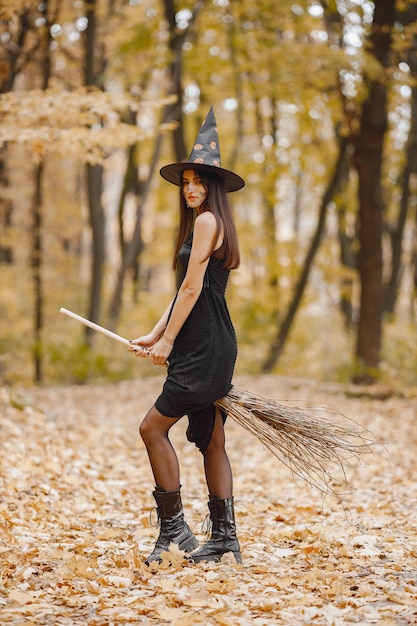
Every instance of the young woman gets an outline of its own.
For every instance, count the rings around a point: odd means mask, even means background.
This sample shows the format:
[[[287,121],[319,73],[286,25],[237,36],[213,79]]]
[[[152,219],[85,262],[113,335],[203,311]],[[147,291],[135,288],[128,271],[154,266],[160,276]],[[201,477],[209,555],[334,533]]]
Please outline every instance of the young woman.
[[[180,187],[180,221],[174,261],[179,287],[177,294],[151,332],[131,342],[144,350],[133,349],[138,356],[149,357],[154,364],[163,365],[169,360],[168,373],[162,392],[141,423],[140,433],[147,450],[156,486],[154,493],[160,524],[160,533],[154,549],[145,562],[161,561],[161,553],[168,550],[171,542],[189,554],[193,561],[219,561],[225,553],[232,552],[237,562],[241,562],[240,546],[236,534],[233,501],[232,473],[225,447],[224,424],[226,417],[213,403],[230,391],[237,351],[236,337],[225,299],[225,292],[230,270],[239,266],[239,252],[235,228],[226,193],[244,187],[244,181],[236,174],[220,167],[220,153],[214,112],[212,108],[201,128],[188,161],[165,166],[160,172],[164,178]],[[195,552],[197,541],[184,519],[180,490],[179,460],[169,438],[170,428],[184,415],[188,416],[187,438],[199,448],[203,455],[209,498],[208,504],[212,526],[211,538]]]

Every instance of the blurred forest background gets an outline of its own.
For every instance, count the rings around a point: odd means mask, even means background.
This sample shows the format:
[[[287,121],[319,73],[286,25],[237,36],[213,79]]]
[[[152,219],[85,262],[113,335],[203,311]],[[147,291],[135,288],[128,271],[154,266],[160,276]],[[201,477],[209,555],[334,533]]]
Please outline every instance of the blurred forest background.
[[[0,384],[62,383],[115,380],[153,373],[148,363],[136,360],[121,346],[59,314],[61,305],[131,339],[149,330],[174,293],[175,279],[171,269],[179,191],[158,176],[160,166],[186,158],[206,111],[213,104],[219,128],[223,167],[236,170],[246,181],[246,189],[230,196],[239,232],[243,265],[232,276],[227,298],[240,343],[238,373],[285,373],[324,380],[415,385],[417,370],[417,3],[413,0],[167,0],[1,0],[0,15]]]

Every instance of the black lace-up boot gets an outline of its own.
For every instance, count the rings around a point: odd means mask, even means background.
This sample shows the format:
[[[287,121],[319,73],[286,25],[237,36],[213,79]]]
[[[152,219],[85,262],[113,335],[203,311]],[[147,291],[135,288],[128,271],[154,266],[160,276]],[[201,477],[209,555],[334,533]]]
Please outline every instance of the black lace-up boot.
[[[183,509],[181,499],[180,490],[168,492],[157,486],[153,493],[157,506],[158,521],[160,526],[160,532],[154,550],[146,560],[145,563],[149,566],[151,562],[162,562],[161,554],[169,550],[171,542],[177,544],[180,550],[190,552],[198,547],[198,542],[188,525],[184,519]]]
[[[203,561],[220,561],[224,554],[230,552],[232,553],[237,563],[242,563],[239,541],[237,539],[235,522],[233,497],[225,499],[218,499],[216,496],[210,495],[208,505],[212,527],[210,539],[198,550],[189,556],[190,559],[196,563]]]

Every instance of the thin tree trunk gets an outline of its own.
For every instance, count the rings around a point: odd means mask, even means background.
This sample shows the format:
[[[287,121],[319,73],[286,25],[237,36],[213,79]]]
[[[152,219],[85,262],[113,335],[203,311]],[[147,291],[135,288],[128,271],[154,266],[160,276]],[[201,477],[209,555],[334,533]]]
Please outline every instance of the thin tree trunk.
[[[139,148],[139,144],[134,144],[127,149],[127,160],[123,183],[122,189],[120,195],[118,205],[118,234],[120,254],[121,258],[124,256],[126,244],[125,237],[124,208],[126,200],[129,194],[133,194],[137,201],[140,195],[140,187],[138,175],[138,169],[137,156]]]
[[[183,113],[183,87],[182,83],[183,65],[183,45],[192,27],[205,3],[203,0],[197,1],[193,7],[192,14],[187,27],[180,30],[177,25],[176,18],[177,7],[174,0],[164,0],[164,5],[165,17],[169,26],[169,47],[170,55],[172,60],[168,69],[169,79],[168,95],[176,95],[176,101],[172,104],[167,106],[164,115],[164,122],[174,121],[179,122],[172,135],[176,160],[181,161],[185,159],[188,153],[186,148],[184,136]]]
[[[411,174],[416,173],[417,155],[417,88],[412,89],[412,110],[407,150],[406,151],[406,161],[402,177],[402,191],[398,217],[395,226],[391,228],[390,232],[391,248],[391,270],[389,279],[384,289],[384,311],[391,314],[394,314],[402,274],[403,236],[408,213],[409,201],[411,193],[410,186]]]
[[[413,285],[411,297],[411,313],[412,319],[415,319],[416,314],[417,294],[417,213],[416,211],[414,229],[413,243],[412,266],[412,275]]]
[[[42,336],[44,316],[43,311],[44,306],[43,279],[42,273],[43,259],[42,214],[42,182],[44,171],[44,163],[42,159],[35,167],[34,176],[35,188],[31,212],[32,216],[31,248],[30,259],[32,273],[34,304],[33,326],[34,338],[33,354],[34,374],[35,383],[41,383],[43,379],[43,340]],[[44,90],[48,89],[51,72],[50,41],[51,41],[48,0],[44,1],[44,10],[46,21],[40,34],[37,51],[41,70],[40,79],[40,88]]]
[[[244,105],[244,91],[243,89],[244,81],[241,68],[239,66],[238,56],[236,48],[236,19],[232,19],[227,29],[227,39],[230,56],[230,63],[234,70],[232,74],[233,86],[236,95],[236,99],[238,104],[236,112],[236,130],[232,148],[229,160],[228,166],[233,172],[239,165],[238,160],[241,147],[241,141],[244,134],[244,121],[243,117]],[[233,5],[230,4],[229,9],[233,16]]]
[[[410,76],[412,80],[410,126],[406,150],[406,157],[402,179],[402,191],[398,218],[395,226],[390,230],[392,257],[391,272],[384,290],[384,311],[394,314],[402,273],[403,265],[402,260],[404,231],[408,213],[411,190],[410,186],[412,175],[417,173],[417,88],[415,84],[417,77],[417,36],[413,35],[411,47],[406,56],[406,60],[410,69]],[[411,4],[406,15],[405,23],[414,23],[417,16],[417,6]]]
[[[98,323],[100,321],[105,255],[105,214],[102,202],[103,188],[103,167],[99,164],[87,164],[86,169],[88,203],[89,213],[89,218],[92,235],[92,241],[90,287],[88,313],[88,318]],[[85,35],[85,86],[99,86],[104,70],[105,63],[103,55],[97,56],[97,25],[96,20],[97,0],[90,0],[87,6],[86,16],[88,21],[88,25]],[[89,328],[85,328],[85,340],[88,345],[92,344],[95,333]]]
[[[0,47],[0,66],[2,70],[0,73],[0,93],[4,93],[12,91],[19,71],[21,71],[26,59],[22,52],[25,48],[26,40],[31,28],[30,19],[31,13],[31,9],[24,9],[21,14],[15,16],[13,22],[15,27],[8,30],[9,41]],[[13,202],[10,197],[0,197],[0,229],[5,232],[12,222]],[[6,190],[10,185],[7,164],[7,146],[5,145],[0,150],[0,190]],[[0,244],[0,263],[13,263],[14,256],[12,246]],[[11,26],[11,20],[7,23]]]
[[[10,197],[0,197],[0,235],[5,234],[11,226],[12,222],[13,203]],[[0,148],[0,189],[8,189],[10,185],[6,164],[6,160],[5,156],[6,152],[6,148]],[[2,244],[0,239],[0,263],[5,263],[12,264],[14,260],[13,247],[7,243]]]
[[[358,327],[356,353],[357,367],[353,382],[360,384],[368,384],[376,381],[379,366],[382,328],[382,235],[383,219],[382,174],[383,144],[388,122],[387,107],[387,92],[386,79],[384,70],[388,67],[391,44],[391,31],[395,18],[395,0],[382,0],[376,3],[371,37],[372,53],[382,66],[380,77],[371,81],[369,85],[369,94],[363,105],[360,131],[356,141],[355,159],[359,178],[359,214],[360,218],[359,235],[360,247],[358,263],[361,287],[360,300],[360,313]]]
[[[87,164],[87,183],[89,214],[92,238],[91,273],[90,298],[88,316],[90,320],[98,322],[100,318],[103,277],[103,271],[105,256],[105,218],[102,203],[103,177],[103,169],[101,165],[95,165]],[[91,332],[86,334],[87,343],[91,344],[92,338],[95,335]]]
[[[266,373],[272,371],[280,358],[308,282],[309,275],[312,268],[313,262],[320,245],[325,226],[327,207],[337,191],[342,172],[344,168],[347,144],[347,139],[343,138],[339,140],[339,153],[334,172],[322,199],[316,229],[307,254],[299,280],[294,291],[293,297],[286,314],[270,347],[269,353],[262,366],[262,372]]]
[[[43,289],[42,268],[43,256],[42,233],[42,181],[44,166],[42,161],[36,167],[34,174],[34,194],[32,208],[31,249],[30,260],[32,272],[33,298],[34,302],[33,315],[33,348],[34,382],[41,383],[43,379],[43,369],[42,365],[43,361],[42,335],[43,325]]]
[[[350,166],[347,156],[344,160],[339,183],[341,191],[338,195],[337,207],[338,229],[338,237],[340,248],[340,260],[343,274],[340,283],[340,308],[344,321],[345,329],[350,330],[353,325],[354,320],[353,311],[354,311],[353,304],[354,273],[357,269],[357,256],[354,247],[357,240],[356,226],[353,233],[349,233],[346,221],[345,198],[343,191],[348,185],[350,173]],[[340,130],[336,127],[336,134]]]
[[[354,283],[353,276],[348,275],[352,272],[357,269],[357,256],[354,250],[354,245],[356,241],[356,234],[351,236],[346,232],[345,223],[345,212],[343,208],[339,208],[338,213],[338,236],[340,247],[340,260],[343,270],[347,270],[341,280],[340,293],[340,308],[344,321],[345,329],[348,330],[352,327],[354,319],[353,312],[353,291]]]
[[[144,207],[148,199],[151,187],[151,183],[158,163],[162,144],[162,136],[160,133],[157,138],[147,180],[143,188],[141,197],[138,201],[137,208],[134,231],[131,240],[125,247],[124,252],[117,278],[109,310],[110,324],[111,328],[115,328],[121,308],[123,288],[126,272],[134,266],[137,258],[143,248],[143,243],[141,234],[142,230],[142,216]]]
[[[184,136],[183,113],[183,91],[182,80],[183,58],[183,44],[187,35],[188,29],[179,30],[175,19],[176,9],[174,0],[164,0],[164,4],[165,16],[169,26],[169,48],[171,59],[168,72],[169,74],[169,80],[168,95],[176,95],[176,101],[166,107],[164,114],[164,122],[174,121],[178,123],[172,134],[175,157],[177,161],[183,161],[187,156]]]
[[[263,126],[262,119],[261,106],[259,98],[254,97],[255,105],[256,125],[258,137],[260,144],[264,135],[267,131],[274,139],[274,143],[268,152],[264,153],[265,157],[264,168],[264,190],[262,204],[263,226],[263,235],[266,251],[265,258],[265,262],[269,286],[272,292],[273,306],[271,312],[272,319],[276,318],[279,312],[278,308],[279,304],[279,270],[277,262],[278,253],[277,234],[277,223],[274,204],[276,181],[275,169],[271,161],[275,159],[275,154],[276,146],[275,142],[278,135],[278,126],[276,118],[277,107],[274,99],[271,100],[271,116],[268,121],[268,128],[266,132]]]

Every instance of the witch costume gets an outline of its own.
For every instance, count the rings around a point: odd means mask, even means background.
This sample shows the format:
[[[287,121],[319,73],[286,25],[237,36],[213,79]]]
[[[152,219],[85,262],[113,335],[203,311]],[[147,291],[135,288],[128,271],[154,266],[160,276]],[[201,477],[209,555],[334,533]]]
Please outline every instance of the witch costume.
[[[236,389],[231,383],[237,351],[236,338],[224,297],[229,273],[214,253],[209,259],[200,295],[176,338],[171,352],[167,378],[156,404],[157,409],[163,416],[178,418],[188,414],[189,422],[187,436],[204,453],[209,445],[213,432],[216,407],[220,410],[224,421],[228,415],[254,436],[298,477],[327,494],[338,496],[337,487],[347,485],[345,465],[361,458],[363,454],[372,452],[377,440],[369,430],[337,412],[330,411],[330,420],[322,407],[297,407],[259,396],[249,391]],[[157,485],[153,494],[156,502],[160,531],[154,550],[144,563],[162,563],[162,553],[168,551],[171,543],[177,544],[180,550],[190,553],[188,558],[193,562],[208,561],[220,561],[225,553],[232,552],[237,563],[242,563],[239,542],[236,535],[233,497],[222,499],[210,493],[208,505],[211,523],[211,535],[208,541],[196,551],[198,543],[184,518],[180,489],[169,492]],[[223,182],[225,191],[232,192],[241,189],[245,183],[238,175],[221,167],[216,123],[212,108],[202,126],[188,161],[164,166],[160,172],[164,179],[181,187],[184,170],[189,170],[218,176]],[[192,243],[192,232],[178,253],[179,282],[183,281],[187,270]],[[64,309],[60,310],[93,328],[124,342],[128,341]]]
[[[215,401],[226,396],[230,389],[237,353],[236,336],[225,299],[225,293],[230,270],[223,267],[222,260],[212,255],[207,266],[201,293],[175,340],[169,359],[168,374],[161,394],[155,402],[156,409],[164,416],[176,418],[187,414],[189,422],[187,433],[188,440],[195,443],[203,454],[206,450],[212,437],[216,412]],[[200,129],[188,161],[164,166],[160,171],[161,176],[169,182],[181,187],[182,173],[188,170],[215,175],[222,179],[226,192],[238,191],[246,184],[240,176],[221,167],[220,152],[217,128],[214,112],[212,107]],[[160,561],[162,551],[168,550],[170,542],[178,543],[179,548],[188,552],[196,547],[196,541],[183,516],[180,491],[166,492],[157,487],[153,494],[156,501],[161,530],[155,549],[146,562]],[[189,557],[194,561],[219,561],[225,552],[232,552],[237,562],[241,562],[240,549],[236,534],[232,497],[222,500],[211,494],[208,504],[212,526],[211,539],[199,550]],[[178,285],[182,283],[187,272],[193,237],[192,232],[182,246],[178,255]],[[227,415],[222,412],[223,422]]]

